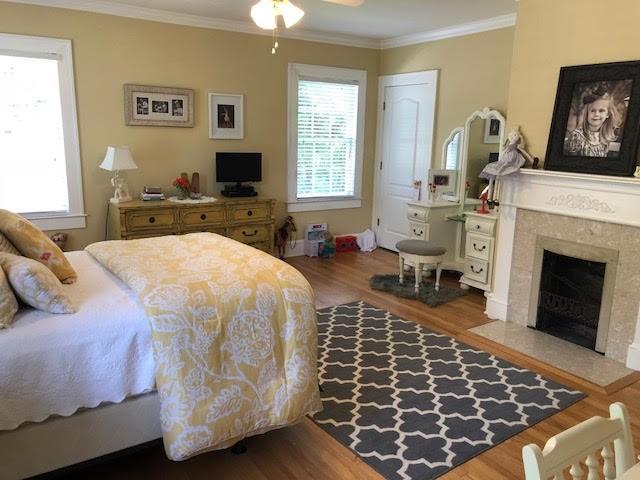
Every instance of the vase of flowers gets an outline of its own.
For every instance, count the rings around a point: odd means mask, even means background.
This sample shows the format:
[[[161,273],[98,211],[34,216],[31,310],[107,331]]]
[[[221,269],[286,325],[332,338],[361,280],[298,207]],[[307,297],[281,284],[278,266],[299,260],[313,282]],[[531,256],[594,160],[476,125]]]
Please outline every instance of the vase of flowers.
[[[188,179],[183,177],[179,177],[174,180],[172,185],[178,190],[178,198],[182,200],[188,199],[190,196],[190,190],[191,186]]]

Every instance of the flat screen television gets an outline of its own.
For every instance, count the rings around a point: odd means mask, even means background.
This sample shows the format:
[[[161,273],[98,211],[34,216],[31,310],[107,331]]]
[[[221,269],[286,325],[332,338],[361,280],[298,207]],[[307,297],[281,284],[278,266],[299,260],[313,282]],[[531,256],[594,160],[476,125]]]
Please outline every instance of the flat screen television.
[[[234,183],[239,184],[243,182],[252,182],[261,181],[261,175],[262,171],[261,167],[262,153],[227,152],[216,152],[216,181],[220,183]]]

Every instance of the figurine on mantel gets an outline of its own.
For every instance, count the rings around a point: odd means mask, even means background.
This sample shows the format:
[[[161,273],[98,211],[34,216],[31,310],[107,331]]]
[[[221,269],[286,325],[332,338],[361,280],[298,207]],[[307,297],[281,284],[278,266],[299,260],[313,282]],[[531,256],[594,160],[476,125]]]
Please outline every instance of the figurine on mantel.
[[[496,179],[502,177],[518,172],[527,161],[533,164],[533,158],[525,149],[525,144],[524,139],[519,129],[519,126],[515,126],[510,131],[501,150],[498,161],[487,164],[478,177],[489,180],[489,188],[487,197],[489,204],[495,203],[494,194],[494,183]]]

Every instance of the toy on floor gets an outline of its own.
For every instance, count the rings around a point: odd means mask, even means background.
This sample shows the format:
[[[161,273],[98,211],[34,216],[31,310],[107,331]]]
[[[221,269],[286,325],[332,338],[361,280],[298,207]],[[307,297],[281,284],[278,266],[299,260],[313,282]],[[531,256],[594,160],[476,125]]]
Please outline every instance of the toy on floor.
[[[320,244],[319,249],[319,256],[323,258],[331,258],[335,256],[336,248],[336,243],[334,237],[331,233],[327,231],[324,237],[324,241]]]
[[[354,252],[359,251],[359,247],[357,243],[357,237],[354,235],[344,235],[342,236],[338,236],[335,238],[336,248],[336,252],[339,253],[350,252]]]
[[[294,233],[298,231],[294,220],[292,216],[286,216],[284,223],[275,233],[275,244],[278,250],[278,255],[280,259],[284,259],[286,247],[287,244]],[[295,239],[292,241],[295,242]]]
[[[65,251],[66,244],[68,237],[66,233],[58,232],[50,236],[50,239],[63,251]]]

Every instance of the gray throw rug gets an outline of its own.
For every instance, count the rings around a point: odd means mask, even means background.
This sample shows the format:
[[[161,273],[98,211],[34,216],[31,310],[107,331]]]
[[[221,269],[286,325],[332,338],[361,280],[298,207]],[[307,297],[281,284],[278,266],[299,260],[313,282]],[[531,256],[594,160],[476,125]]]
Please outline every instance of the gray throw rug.
[[[447,287],[441,284],[439,292],[435,292],[435,280],[432,278],[426,281],[422,281],[419,287],[419,291],[416,293],[414,288],[415,282],[412,270],[405,275],[403,284],[399,284],[399,276],[391,274],[381,274],[372,276],[369,280],[369,284],[371,288],[391,293],[399,297],[404,298],[416,299],[426,304],[431,307],[435,307],[448,302],[467,294],[465,291],[459,288],[453,288]]]
[[[585,395],[486,353],[362,302],[357,302],[318,310],[319,344],[319,372],[324,410],[313,417],[314,421],[341,443],[355,452],[386,479],[433,479],[514,435],[582,399]]]

